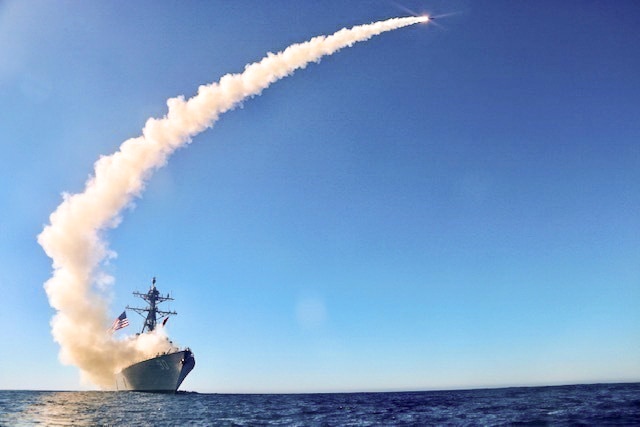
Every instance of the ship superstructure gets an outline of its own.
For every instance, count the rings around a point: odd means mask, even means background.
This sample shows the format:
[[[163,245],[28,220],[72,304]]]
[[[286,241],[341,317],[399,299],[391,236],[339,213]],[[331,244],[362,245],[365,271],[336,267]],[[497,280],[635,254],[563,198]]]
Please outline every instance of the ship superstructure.
[[[125,368],[116,375],[116,389],[121,390],[174,393],[195,365],[195,358],[189,347],[181,350],[169,342],[170,346],[168,350],[149,359],[136,363]],[[158,316],[164,317],[163,326],[170,315],[176,315],[176,311],[166,311],[158,309],[158,305],[163,302],[173,300],[169,295],[162,296],[155,286],[156,280],[154,276],[150,290],[146,293],[134,292],[133,295],[143,299],[147,304],[146,308],[131,307],[127,306],[126,308],[137,312],[145,318],[141,333],[150,333],[155,330],[157,326]]]
[[[157,308],[160,303],[167,301],[171,301],[175,300],[168,295],[166,297],[162,296],[155,286],[156,280],[155,276],[152,280],[152,285],[147,293],[133,292],[133,295],[146,301],[149,307],[141,308],[127,306],[126,309],[132,310],[145,317],[145,321],[141,333],[148,332],[155,330],[158,316],[165,316],[165,322],[167,318],[172,315],[177,315],[176,311],[162,311]]]

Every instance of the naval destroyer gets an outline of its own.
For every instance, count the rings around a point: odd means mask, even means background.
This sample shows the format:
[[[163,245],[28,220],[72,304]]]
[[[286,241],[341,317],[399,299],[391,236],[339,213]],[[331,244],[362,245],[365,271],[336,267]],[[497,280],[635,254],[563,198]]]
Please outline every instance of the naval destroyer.
[[[195,366],[195,357],[189,348],[181,349],[174,347],[170,340],[168,350],[149,359],[130,365],[116,374],[116,390],[175,393],[183,381]],[[145,320],[141,333],[155,331],[158,316],[164,317],[163,326],[169,316],[178,314],[174,311],[163,311],[158,308],[158,304],[173,299],[168,295],[162,296],[155,286],[156,281],[153,277],[152,285],[147,293],[134,292],[133,295],[146,301],[148,307],[140,308],[127,306],[126,308],[137,312],[143,316]]]

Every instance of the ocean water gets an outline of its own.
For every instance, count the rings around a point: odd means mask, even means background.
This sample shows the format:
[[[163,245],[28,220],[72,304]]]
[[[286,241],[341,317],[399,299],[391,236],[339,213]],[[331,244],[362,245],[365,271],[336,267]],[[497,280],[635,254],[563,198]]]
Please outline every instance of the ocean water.
[[[125,392],[0,391],[0,426],[63,425],[92,426],[109,425],[170,426],[185,425],[256,426],[388,426],[397,425],[416,426],[439,425],[591,425],[596,426],[617,425],[640,426],[640,383],[511,388],[452,391],[314,394],[265,394],[259,395],[182,393],[173,395]]]

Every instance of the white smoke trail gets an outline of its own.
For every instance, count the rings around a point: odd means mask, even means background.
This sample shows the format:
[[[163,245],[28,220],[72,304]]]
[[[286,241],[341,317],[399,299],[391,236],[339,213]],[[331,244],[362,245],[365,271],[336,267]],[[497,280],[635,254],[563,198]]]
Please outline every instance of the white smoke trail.
[[[53,338],[61,345],[60,358],[63,363],[79,366],[84,379],[103,388],[113,387],[113,374],[123,367],[165,350],[167,342],[160,327],[156,334],[117,340],[105,333],[109,323],[104,289],[114,280],[100,271],[100,265],[112,255],[101,235],[108,229],[116,227],[121,219],[119,214],[144,188],[145,182],[153,171],[165,164],[169,156],[178,148],[188,143],[193,136],[212,126],[221,114],[233,108],[244,99],[259,94],[272,83],[325,56],[381,33],[407,26],[428,21],[428,17],[407,17],[388,20],[341,30],[329,36],[318,36],[306,42],[292,45],[277,54],[268,53],[261,61],[246,66],[243,73],[225,75],[218,82],[199,87],[198,94],[187,101],[181,96],[167,100],[168,114],[162,119],[148,119],[142,131],[142,136],[125,141],[113,155],[101,157],[95,164],[94,175],[89,179],[83,192],[78,194],[63,194],[63,201],[50,216],[50,223],[38,237],[38,241],[52,261],[53,276],[44,284],[50,304],[57,312],[51,322]]]

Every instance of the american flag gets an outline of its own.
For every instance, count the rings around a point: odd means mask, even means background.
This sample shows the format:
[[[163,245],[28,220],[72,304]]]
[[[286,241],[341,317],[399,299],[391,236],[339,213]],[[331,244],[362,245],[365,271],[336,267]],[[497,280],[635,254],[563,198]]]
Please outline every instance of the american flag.
[[[126,315],[126,311],[123,311],[123,313],[115,319],[110,329],[110,331],[115,332],[115,331],[123,328],[129,325],[129,322]]]

